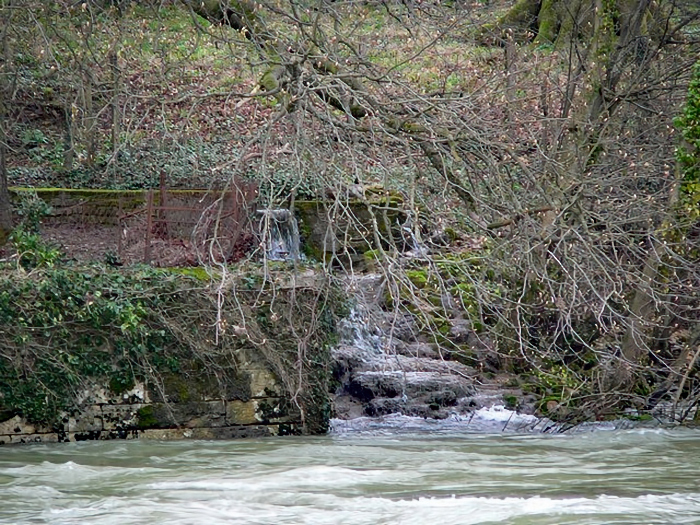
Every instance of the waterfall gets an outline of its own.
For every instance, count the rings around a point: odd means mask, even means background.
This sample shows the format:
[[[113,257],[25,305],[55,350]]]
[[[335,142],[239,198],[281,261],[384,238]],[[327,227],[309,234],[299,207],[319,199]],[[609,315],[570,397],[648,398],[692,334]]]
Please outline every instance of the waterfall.
[[[380,355],[384,353],[383,342],[378,329],[370,324],[369,315],[365,308],[361,305],[357,304],[352,307],[347,317],[339,321],[338,326],[339,344],[353,348],[357,354],[363,357]]]
[[[271,260],[300,260],[299,233],[298,224],[296,219],[289,209],[274,209],[272,210],[257,210],[258,214],[262,215],[260,223],[260,229],[261,235],[265,241],[267,258]]]

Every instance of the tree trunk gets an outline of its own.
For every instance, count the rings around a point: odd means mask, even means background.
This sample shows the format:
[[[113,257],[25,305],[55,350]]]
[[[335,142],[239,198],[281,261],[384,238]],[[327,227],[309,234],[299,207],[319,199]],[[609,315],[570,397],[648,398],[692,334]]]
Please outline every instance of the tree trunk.
[[[64,138],[63,161],[63,166],[64,170],[68,171],[72,170],[74,158],[75,157],[73,119],[73,105],[66,102],[66,105],[64,109]]]
[[[118,162],[120,134],[121,114],[119,101],[120,91],[120,73],[118,65],[118,53],[116,48],[110,54],[109,58],[112,74],[113,89],[111,105],[112,115],[112,128],[111,132],[112,138],[112,158],[111,162],[113,183],[116,181]]]
[[[82,92],[84,107],[84,116],[82,120],[82,129],[85,137],[86,155],[86,164],[91,167],[94,165],[96,156],[96,116],[94,111],[93,80],[91,72],[85,71],[83,78]]]
[[[609,24],[604,29],[611,34],[616,33],[614,25],[619,27],[618,33],[622,41],[627,41],[629,35],[638,34],[646,15],[653,6],[651,0],[617,0],[611,3],[598,0],[519,0],[512,8],[493,25],[483,28],[483,36],[490,35],[500,42],[508,38],[513,38],[519,42],[534,40],[539,43],[553,43],[574,38],[592,41],[596,38],[599,26],[595,22],[603,17],[609,17]]]

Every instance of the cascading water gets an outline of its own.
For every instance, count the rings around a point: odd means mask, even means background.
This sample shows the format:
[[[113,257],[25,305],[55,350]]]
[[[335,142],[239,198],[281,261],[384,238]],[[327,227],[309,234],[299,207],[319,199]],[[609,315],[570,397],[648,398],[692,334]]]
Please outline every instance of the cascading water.
[[[266,246],[266,255],[269,260],[281,261],[284,260],[291,260],[295,261],[300,259],[300,245],[298,225],[297,221],[292,212],[287,209],[272,209],[268,210],[256,210],[261,217],[259,230]]]
[[[445,360],[436,345],[416,340],[417,330],[412,315],[385,311],[377,305],[383,295],[384,277],[376,274],[351,277],[348,286],[355,297],[355,305],[348,316],[338,323],[339,343],[333,351],[336,368],[342,384],[336,395],[335,404],[337,418],[332,424],[333,429],[340,432],[362,430],[365,426],[406,425],[408,418],[413,418],[433,429],[437,421],[448,422],[449,418],[461,417],[479,408],[491,406],[503,398],[486,399],[483,395],[477,399],[474,384],[474,370],[459,362]]]
[[[377,356],[384,353],[382,337],[378,329],[370,324],[368,313],[361,305],[354,305],[347,317],[339,321],[337,329],[339,338],[340,345],[348,346],[354,349],[358,354],[366,357],[371,356]]]

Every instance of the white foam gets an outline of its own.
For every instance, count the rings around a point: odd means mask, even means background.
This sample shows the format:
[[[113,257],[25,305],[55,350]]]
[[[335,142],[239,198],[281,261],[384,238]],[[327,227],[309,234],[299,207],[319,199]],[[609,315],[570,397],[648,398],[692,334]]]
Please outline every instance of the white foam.
[[[247,492],[236,491],[218,492],[214,495],[174,493],[163,498],[132,500],[130,505],[116,498],[107,498],[96,504],[51,510],[46,516],[53,523],[94,523],[97,519],[104,525],[128,522],[149,523],[161,522],[165,515],[169,524],[205,523],[212,525],[236,523],[242,525],[268,524],[323,525],[341,524],[364,525],[387,524],[422,525],[433,523],[444,525],[474,525],[500,523],[521,523],[525,517],[528,523],[578,523],[582,515],[587,517],[586,523],[697,523],[696,519],[700,512],[700,494],[642,495],[635,497],[622,497],[603,495],[596,497],[553,498],[537,496],[527,498],[505,497],[458,496],[439,498],[392,499],[383,497],[353,497],[320,493],[308,493],[266,494],[251,490]]]
[[[476,416],[486,421],[491,421],[506,422],[534,424],[538,423],[540,419],[533,415],[521,414],[511,410],[507,409],[502,405],[495,405],[490,407],[484,407],[476,411]]]
[[[485,433],[514,432],[540,432],[554,425],[550,420],[509,410],[502,406],[497,405],[487,408],[483,408],[467,414],[452,413],[447,419],[429,419],[401,414],[397,413],[379,417],[362,417],[349,420],[332,419],[330,423],[330,433],[335,434],[358,433],[376,433],[380,434],[414,432],[428,432],[449,433],[454,432]]]

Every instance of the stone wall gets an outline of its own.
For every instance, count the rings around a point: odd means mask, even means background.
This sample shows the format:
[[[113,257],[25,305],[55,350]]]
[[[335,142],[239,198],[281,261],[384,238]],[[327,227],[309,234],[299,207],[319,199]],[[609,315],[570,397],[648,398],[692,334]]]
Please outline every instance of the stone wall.
[[[177,395],[167,395],[165,401],[162,394],[141,382],[132,389],[119,395],[112,394],[107,386],[96,386],[88,392],[79,408],[64,414],[60,425],[47,426],[28,422],[18,414],[0,423],[0,444],[39,443],[117,439],[225,439],[295,434],[303,432],[300,413],[280,391],[278,381],[270,371],[263,368],[251,368],[244,374],[250,394],[218,398],[201,394],[194,400],[177,399]],[[197,387],[195,379],[190,386]]]
[[[406,238],[401,226],[407,220],[401,195],[369,189],[361,199],[358,195],[349,195],[342,207],[333,200],[297,200],[294,205],[294,214],[298,221],[302,239],[302,249],[306,256],[319,261],[329,261],[334,259],[343,264],[364,264],[364,253],[378,248],[378,243],[385,249],[396,247],[401,251],[412,248],[412,241]],[[16,204],[25,196],[34,193],[51,207],[51,214],[42,220],[46,225],[94,225],[123,227],[125,232],[135,228],[138,219],[144,219],[148,200],[148,190],[103,190],[48,188],[38,189],[10,188],[11,197]],[[171,237],[190,240],[192,229],[198,222],[202,214],[221,194],[202,190],[169,190],[164,193],[155,190],[153,194],[153,206],[157,209],[163,199],[168,210],[158,214],[158,221],[166,225]],[[243,201],[223,199],[223,216],[229,216],[233,209],[243,205]],[[252,193],[245,198],[246,205],[251,204],[253,197]],[[127,245],[133,241],[128,238],[122,241]]]
[[[161,300],[150,303],[140,298],[141,323],[149,323],[133,337],[126,337],[118,321],[100,324],[86,314],[100,299],[113,309],[126,308],[118,293],[106,300],[107,291],[99,297],[48,296],[62,305],[62,323],[39,328],[38,319],[43,319],[35,286],[73,274],[47,272],[43,277],[10,274],[15,280],[1,280],[13,294],[13,302],[5,302],[4,317],[0,317],[0,347],[5,346],[0,376],[0,444],[141,438],[164,439],[206,439],[325,433],[329,419],[330,344],[334,337],[334,311],[341,303],[321,272],[286,269],[267,273],[267,281],[256,269],[229,280],[221,317],[217,317],[216,289],[191,277],[160,271],[149,278],[171,279],[177,286],[160,289]],[[126,270],[99,268],[82,272],[113,272],[115,278],[100,286],[110,286],[130,275]],[[149,282],[138,272],[128,282],[138,295]],[[29,306],[31,300],[32,318],[24,312]],[[218,323],[221,328],[216,336],[213,327]]]

